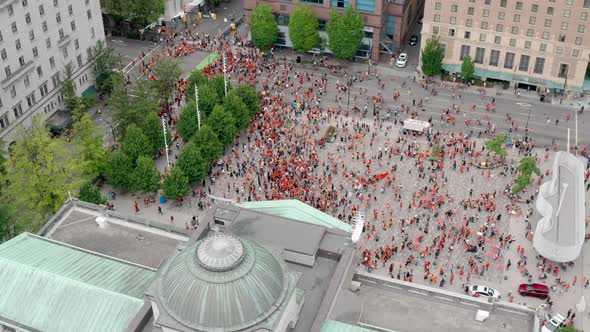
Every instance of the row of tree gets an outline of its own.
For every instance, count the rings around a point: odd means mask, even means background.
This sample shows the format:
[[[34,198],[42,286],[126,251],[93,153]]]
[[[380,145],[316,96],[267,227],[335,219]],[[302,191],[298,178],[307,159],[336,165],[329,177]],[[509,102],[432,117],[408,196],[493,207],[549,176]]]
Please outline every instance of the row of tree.
[[[296,51],[306,52],[315,48],[323,49],[328,47],[336,58],[351,59],[357,52],[365,35],[364,30],[364,21],[362,17],[356,10],[349,6],[342,15],[335,9],[331,10],[330,19],[327,23],[326,28],[328,40],[321,40],[319,33],[319,20],[313,13],[309,5],[297,5],[289,17],[289,37]],[[272,47],[277,41],[279,34],[278,23],[270,7],[265,4],[259,4],[251,13],[251,29],[252,41],[255,46],[261,48]]]

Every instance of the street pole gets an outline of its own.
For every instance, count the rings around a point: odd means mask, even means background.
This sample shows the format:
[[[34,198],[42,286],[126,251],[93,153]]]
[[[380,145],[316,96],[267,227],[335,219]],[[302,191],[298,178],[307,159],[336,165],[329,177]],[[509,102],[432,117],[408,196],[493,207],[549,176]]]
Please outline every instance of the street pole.
[[[575,115],[575,143],[574,147],[575,149],[575,153],[577,156],[578,144],[578,113],[577,109],[574,109]]]
[[[529,108],[529,110],[526,123],[525,126],[525,136],[524,134],[525,142],[529,141],[528,140],[528,125],[530,117],[532,110],[532,104]]]
[[[162,117],[163,132],[165,145],[165,149],[167,164],[168,169],[170,172],[170,163],[168,149],[166,134],[166,122],[165,117]]]
[[[197,117],[198,127],[199,131],[201,128],[201,116],[199,108],[198,88],[196,84],[195,83],[195,93],[196,111]]]
[[[565,150],[569,152],[570,148],[570,128],[567,128],[567,150]]]
[[[348,110],[350,113],[350,95],[351,91],[350,93],[352,82],[352,78],[349,78],[347,83],[348,89],[348,99],[347,104]]]
[[[223,56],[223,69],[224,83],[224,87],[225,97],[227,97],[227,83],[226,70],[226,66],[225,53]]]

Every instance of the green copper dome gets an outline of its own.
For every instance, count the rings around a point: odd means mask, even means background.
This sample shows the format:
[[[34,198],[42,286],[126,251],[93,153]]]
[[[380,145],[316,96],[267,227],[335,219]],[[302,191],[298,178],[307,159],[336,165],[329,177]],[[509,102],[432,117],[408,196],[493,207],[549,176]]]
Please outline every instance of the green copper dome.
[[[236,331],[249,328],[265,320],[279,308],[287,296],[289,285],[286,267],[282,261],[276,258],[266,249],[254,242],[237,238],[226,234],[217,233],[189,246],[172,258],[162,267],[158,282],[158,297],[165,311],[180,323],[195,330],[206,331]]]

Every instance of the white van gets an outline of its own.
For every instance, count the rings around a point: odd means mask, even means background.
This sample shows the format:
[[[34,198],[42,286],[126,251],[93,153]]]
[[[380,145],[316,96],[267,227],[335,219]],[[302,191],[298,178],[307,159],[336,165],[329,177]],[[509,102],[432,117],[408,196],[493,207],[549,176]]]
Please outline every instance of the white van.
[[[402,132],[405,133],[412,131],[419,133],[430,133],[431,129],[431,124],[429,123],[430,122],[413,119],[407,119],[403,121],[403,127]]]
[[[559,314],[555,314],[542,328],[541,331],[544,332],[554,332],[564,325],[565,319],[565,317]]]

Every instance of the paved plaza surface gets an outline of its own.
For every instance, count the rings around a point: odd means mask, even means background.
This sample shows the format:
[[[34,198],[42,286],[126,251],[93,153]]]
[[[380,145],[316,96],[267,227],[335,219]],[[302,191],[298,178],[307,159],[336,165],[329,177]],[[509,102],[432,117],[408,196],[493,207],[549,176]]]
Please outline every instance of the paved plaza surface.
[[[353,64],[346,71],[358,77],[351,90],[351,107],[355,104],[362,110],[366,104],[369,112],[347,112],[347,93],[338,90],[347,80],[324,68],[314,69],[310,62],[290,68],[293,56],[276,52],[275,59],[260,64],[262,71],[258,76],[258,83],[267,82],[271,98],[265,101],[265,110],[246,131],[242,132],[233,147],[226,149],[223,166],[215,166],[205,186],[195,184],[194,189],[203,194],[188,198],[182,206],[170,202],[162,206],[164,214],[158,214],[156,204],[144,205],[142,195],[120,192],[106,185],[101,190],[118,192],[117,199],[112,202],[116,210],[132,214],[134,201],[140,203],[139,215],[169,224],[173,215],[175,224],[189,227],[190,219],[203,213],[196,205],[199,201],[207,206],[211,200],[205,194],[241,201],[286,198],[299,199],[345,221],[349,221],[356,210],[365,214],[366,225],[362,240],[357,245],[359,252],[359,269],[367,269],[361,259],[363,252],[378,262],[370,271],[383,275],[390,275],[438,287],[444,275],[444,289],[462,292],[462,284],[479,284],[497,288],[503,299],[535,308],[545,301],[518,296],[518,285],[529,280],[540,283],[535,250],[527,236],[527,210],[533,207],[533,201],[526,203],[538,187],[537,176],[521,198],[522,203],[513,203],[504,192],[516,178],[513,169],[524,155],[518,149],[510,150],[504,165],[488,171],[475,167],[481,162],[494,160],[494,156],[482,150],[485,140],[503,132],[515,138],[522,138],[529,107],[533,108],[528,125],[538,147],[531,151],[543,173],[551,167],[553,151],[543,149],[554,141],[561,146],[565,145],[566,128],[573,128],[575,104],[554,105],[539,103],[536,95],[520,95],[482,96],[477,90],[461,91],[438,86],[438,96],[432,96],[415,81],[411,71],[374,66],[379,76],[362,77],[367,64]],[[427,140],[399,134],[400,122],[393,117],[384,119],[387,108],[395,109],[403,104],[421,120],[433,119],[433,131],[444,133],[436,137],[446,152],[442,162],[430,160],[427,154],[433,150]],[[551,295],[554,305],[550,311],[564,314],[578,303],[581,294],[588,291],[582,285],[590,264],[583,256],[559,274],[562,282]],[[442,112],[453,105],[462,105],[463,109],[454,112],[457,120],[456,126],[440,120]],[[589,119],[586,111],[578,119],[580,145],[588,144],[590,133],[582,129]],[[381,95],[384,100],[379,115],[373,116],[371,97]],[[320,144],[330,125],[337,129],[336,142]],[[488,120],[496,125],[496,133],[476,138]],[[310,110],[297,113],[291,108],[292,102],[305,100]],[[197,53],[180,59],[191,64],[185,68],[185,75],[203,54]],[[519,125],[520,131],[509,133],[510,123],[504,121],[508,112]],[[576,326],[590,324],[588,313],[576,313]],[[382,250],[391,252],[395,246],[398,250],[383,261],[375,256]],[[182,147],[182,142],[171,147],[172,163]],[[479,238],[483,241],[476,254],[466,252],[467,245],[476,247]],[[485,105],[495,98],[496,112],[485,112]],[[556,276],[548,272],[544,284],[554,285]],[[534,231],[538,214],[534,212],[528,219]],[[466,125],[465,119],[480,119],[482,125]],[[165,157],[156,162],[162,172],[166,166]],[[396,118],[403,121],[408,115],[400,112]],[[425,280],[425,264],[429,264],[430,273]],[[474,134],[469,140],[463,135],[472,130]],[[401,93],[396,102],[392,96],[395,91]],[[323,95],[318,99],[318,86],[323,88]],[[391,303],[393,309],[407,304]],[[231,79],[235,82],[239,74],[231,73]],[[423,107],[412,105],[422,99]],[[304,93],[313,85],[311,95]]]

